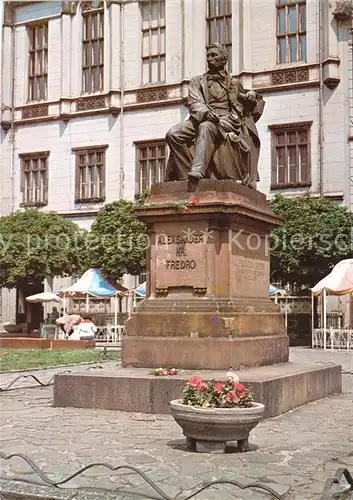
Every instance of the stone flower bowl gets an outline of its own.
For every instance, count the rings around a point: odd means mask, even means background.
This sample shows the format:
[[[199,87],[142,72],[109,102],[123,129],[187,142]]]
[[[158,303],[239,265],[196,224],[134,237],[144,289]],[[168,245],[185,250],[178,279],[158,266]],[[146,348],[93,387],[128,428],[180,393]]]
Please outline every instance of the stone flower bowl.
[[[246,408],[242,407],[228,408],[204,408],[191,406],[183,404],[181,399],[170,401],[170,408],[172,416],[181,427],[186,438],[188,450],[204,453],[224,453],[226,448],[227,441],[237,441],[239,451],[244,452],[249,450],[249,432],[262,420],[264,409],[264,404],[254,402],[252,407]]]

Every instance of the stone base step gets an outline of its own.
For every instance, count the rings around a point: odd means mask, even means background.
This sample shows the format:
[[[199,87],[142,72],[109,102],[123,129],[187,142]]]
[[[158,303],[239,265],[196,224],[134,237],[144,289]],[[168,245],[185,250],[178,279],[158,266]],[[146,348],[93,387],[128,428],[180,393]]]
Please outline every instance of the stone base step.
[[[206,379],[224,380],[226,375],[225,371],[200,370],[196,372],[183,370],[176,376],[153,376],[148,368],[125,368],[119,367],[112,371],[106,371],[56,375],[54,382],[54,406],[59,407],[94,408],[112,410],[121,410],[130,412],[159,413],[169,413],[169,404],[171,400],[182,398],[183,388],[190,375],[195,374],[201,375]],[[341,392],[341,365],[319,366],[288,362],[280,364],[242,370],[238,372],[241,381],[254,394],[254,400],[265,405],[264,418],[270,418],[316,400]]]

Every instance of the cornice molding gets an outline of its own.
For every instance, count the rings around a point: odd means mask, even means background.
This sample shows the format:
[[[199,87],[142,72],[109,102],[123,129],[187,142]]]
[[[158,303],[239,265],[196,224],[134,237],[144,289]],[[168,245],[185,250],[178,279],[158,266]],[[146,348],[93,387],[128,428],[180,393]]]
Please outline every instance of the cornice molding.
[[[313,125],[313,121],[297,121],[295,122],[289,122],[285,123],[268,125],[268,129],[272,131],[287,129],[291,129],[305,128],[309,128]]]
[[[34,151],[36,152],[20,153],[17,155],[21,158],[46,158],[50,155],[50,151]]]

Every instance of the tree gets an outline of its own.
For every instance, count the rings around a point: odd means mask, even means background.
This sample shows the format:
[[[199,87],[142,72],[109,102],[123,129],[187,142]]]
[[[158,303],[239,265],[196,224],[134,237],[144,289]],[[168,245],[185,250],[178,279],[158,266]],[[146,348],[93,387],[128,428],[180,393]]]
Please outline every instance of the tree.
[[[15,212],[8,216],[0,217],[0,287],[20,287],[29,281],[37,281],[42,282],[44,278],[49,276],[70,275],[79,270],[81,266],[81,253],[83,233],[76,224],[54,212],[41,212],[36,209],[28,209]]]
[[[330,272],[334,265],[344,258],[352,258],[353,215],[346,207],[322,197],[318,198],[302,197],[286,198],[278,194],[270,203],[272,210],[283,219],[283,225],[273,231],[270,236],[271,280],[275,282],[280,281],[284,284],[288,283],[300,286],[312,286]]]
[[[98,214],[93,224],[88,237],[87,252],[87,261],[90,267],[96,267],[100,268],[105,277],[114,281],[122,277],[124,273],[135,274],[139,274],[145,269],[146,259],[146,250],[148,246],[148,238],[145,224],[138,219],[133,213],[134,205],[131,201],[120,200],[106,205]]]

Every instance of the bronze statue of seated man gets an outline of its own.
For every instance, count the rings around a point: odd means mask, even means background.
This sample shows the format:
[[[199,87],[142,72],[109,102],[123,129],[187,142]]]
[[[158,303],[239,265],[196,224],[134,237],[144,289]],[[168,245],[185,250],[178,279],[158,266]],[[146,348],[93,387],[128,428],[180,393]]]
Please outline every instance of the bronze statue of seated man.
[[[170,152],[166,170],[165,181],[192,179],[200,179],[213,176],[219,179],[233,179],[255,188],[258,176],[257,167],[260,147],[260,143],[255,123],[261,116],[264,106],[264,102],[261,96],[253,91],[245,91],[239,80],[226,71],[227,55],[226,49],[222,45],[214,44],[207,49],[208,72],[191,79],[189,86],[188,107],[190,115],[188,119],[173,127],[167,132],[166,139]]]

